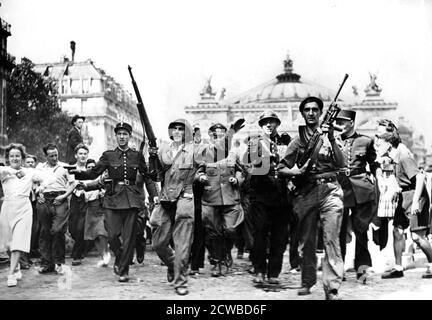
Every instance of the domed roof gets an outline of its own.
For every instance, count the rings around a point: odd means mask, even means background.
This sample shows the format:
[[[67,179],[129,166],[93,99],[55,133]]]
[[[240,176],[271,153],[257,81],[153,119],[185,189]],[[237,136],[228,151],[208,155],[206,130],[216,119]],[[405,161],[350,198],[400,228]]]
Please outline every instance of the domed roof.
[[[288,56],[284,63],[284,73],[280,74],[274,79],[249,90],[233,98],[228,102],[235,104],[261,103],[294,102],[302,101],[305,98],[309,96],[315,96],[320,98],[325,101],[331,101],[335,95],[336,91],[317,84],[310,81],[302,80],[300,75],[293,72],[293,62]]]

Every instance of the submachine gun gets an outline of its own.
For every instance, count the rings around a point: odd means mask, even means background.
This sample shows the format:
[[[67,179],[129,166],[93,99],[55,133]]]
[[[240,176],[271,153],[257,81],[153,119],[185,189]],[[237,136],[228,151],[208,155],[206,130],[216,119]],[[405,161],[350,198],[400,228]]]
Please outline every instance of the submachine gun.
[[[337,100],[342,88],[344,85],[348,77],[348,74],[345,74],[344,78],[339,88],[324,117],[318,128],[315,131],[309,141],[305,149],[305,151],[299,160],[297,164],[299,168],[303,167],[308,160],[311,159],[307,167],[305,173],[309,172],[312,166],[315,162],[317,158],[319,150],[320,150],[324,141],[320,137],[324,134],[322,130],[323,125],[332,125],[335,120],[341,109],[337,105]]]
[[[138,101],[137,106],[141,122],[143,128],[144,136],[147,136],[148,142],[149,147],[157,149],[157,140],[145,109],[139,90],[132,73],[131,67],[128,64],[128,69],[132,82],[133,87]],[[160,162],[156,154],[150,154],[149,159],[149,167],[154,169],[150,171],[150,175],[156,175],[160,171],[161,167]],[[139,150],[142,154],[145,144],[145,137],[140,145],[140,149]]]

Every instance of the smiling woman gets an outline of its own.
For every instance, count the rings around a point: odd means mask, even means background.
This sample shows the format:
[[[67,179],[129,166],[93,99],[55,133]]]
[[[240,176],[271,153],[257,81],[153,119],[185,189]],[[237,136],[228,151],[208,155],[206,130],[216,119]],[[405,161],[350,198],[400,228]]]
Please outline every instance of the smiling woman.
[[[6,150],[6,156],[10,166],[0,167],[0,180],[2,184],[5,196],[0,215],[0,249],[7,249],[11,250],[10,268],[7,281],[7,286],[17,286],[17,280],[21,280],[22,276],[19,264],[19,260],[22,252],[29,252],[30,248],[32,221],[32,208],[29,197],[33,183],[42,181],[37,174],[35,169],[22,168],[22,163],[25,157],[24,145],[18,144],[10,144]]]

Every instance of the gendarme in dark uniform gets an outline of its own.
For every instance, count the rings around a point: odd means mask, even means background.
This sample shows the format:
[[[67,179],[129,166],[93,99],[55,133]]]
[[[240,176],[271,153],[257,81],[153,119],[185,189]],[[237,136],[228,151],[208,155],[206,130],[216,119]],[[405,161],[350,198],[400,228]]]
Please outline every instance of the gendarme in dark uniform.
[[[94,179],[101,175],[107,169],[109,178],[105,180],[107,191],[104,199],[103,206],[106,210],[106,221],[110,247],[113,251],[116,257],[114,270],[120,277],[119,281],[123,282],[128,281],[129,264],[132,260],[135,247],[135,236],[137,232],[137,216],[144,200],[143,190],[136,185],[137,172],[146,177],[148,176],[148,169],[142,154],[128,147],[128,142],[132,132],[132,126],[123,122],[117,124],[114,130],[119,146],[113,150],[108,150],[103,153],[95,167],[87,171],[75,173],[76,178],[82,180],[87,180]],[[120,235],[122,239],[120,243]]]
[[[338,179],[344,191],[344,212],[340,234],[341,250],[343,259],[346,253],[346,241],[348,220],[351,219],[353,231],[356,237],[356,242],[354,266],[360,277],[361,275],[358,269],[361,266],[372,266],[371,256],[368,250],[368,240],[367,233],[369,225],[374,215],[373,206],[375,199],[375,187],[370,174],[371,171],[374,175],[377,166],[376,161],[376,154],[374,146],[374,140],[370,137],[357,133],[354,128],[356,112],[349,110],[341,110],[336,121],[344,126],[343,132],[340,136],[339,144],[340,143],[346,159],[347,167],[340,172]],[[367,170],[367,164],[369,164],[369,173]],[[343,123],[347,123],[346,127]],[[349,214],[351,209],[351,217]]]

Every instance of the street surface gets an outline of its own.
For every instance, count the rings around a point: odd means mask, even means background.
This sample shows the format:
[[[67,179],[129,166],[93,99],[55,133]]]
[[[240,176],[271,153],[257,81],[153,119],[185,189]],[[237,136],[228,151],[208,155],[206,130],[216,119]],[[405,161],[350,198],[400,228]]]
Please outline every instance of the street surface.
[[[321,278],[321,272],[318,273],[318,284],[312,288],[312,295],[299,297],[296,293],[300,283],[300,274],[289,274],[288,249],[285,254],[283,270],[280,279],[282,284],[282,288],[256,288],[252,282],[252,275],[248,273],[250,263],[246,253],[244,259],[236,259],[236,249],[233,250],[234,264],[231,273],[224,277],[214,278],[210,276],[211,267],[206,260],[206,265],[199,275],[190,277],[189,287],[190,293],[186,296],[180,296],[176,295],[172,286],[166,282],[166,267],[161,266],[159,259],[152,250],[147,249],[144,264],[131,266],[130,274],[131,278],[130,283],[119,283],[113,273],[112,260],[109,267],[103,268],[95,267],[99,259],[93,251],[83,261],[83,265],[71,267],[71,257],[67,257],[66,263],[70,271],[63,275],[52,274],[44,275],[38,274],[36,267],[23,271],[23,278],[16,287],[9,288],[6,286],[7,264],[0,265],[0,299],[19,299],[54,300],[58,299],[73,300],[89,299],[104,300],[175,300],[180,299],[199,300],[324,300]],[[425,261],[423,253],[416,251],[415,260],[411,267],[416,267],[405,271],[405,278],[389,280],[382,280],[379,273],[366,285],[356,283],[354,272],[346,272],[347,281],[343,282],[340,291],[340,297],[345,300],[415,299],[432,299],[432,279],[422,279],[421,275],[425,270]]]

